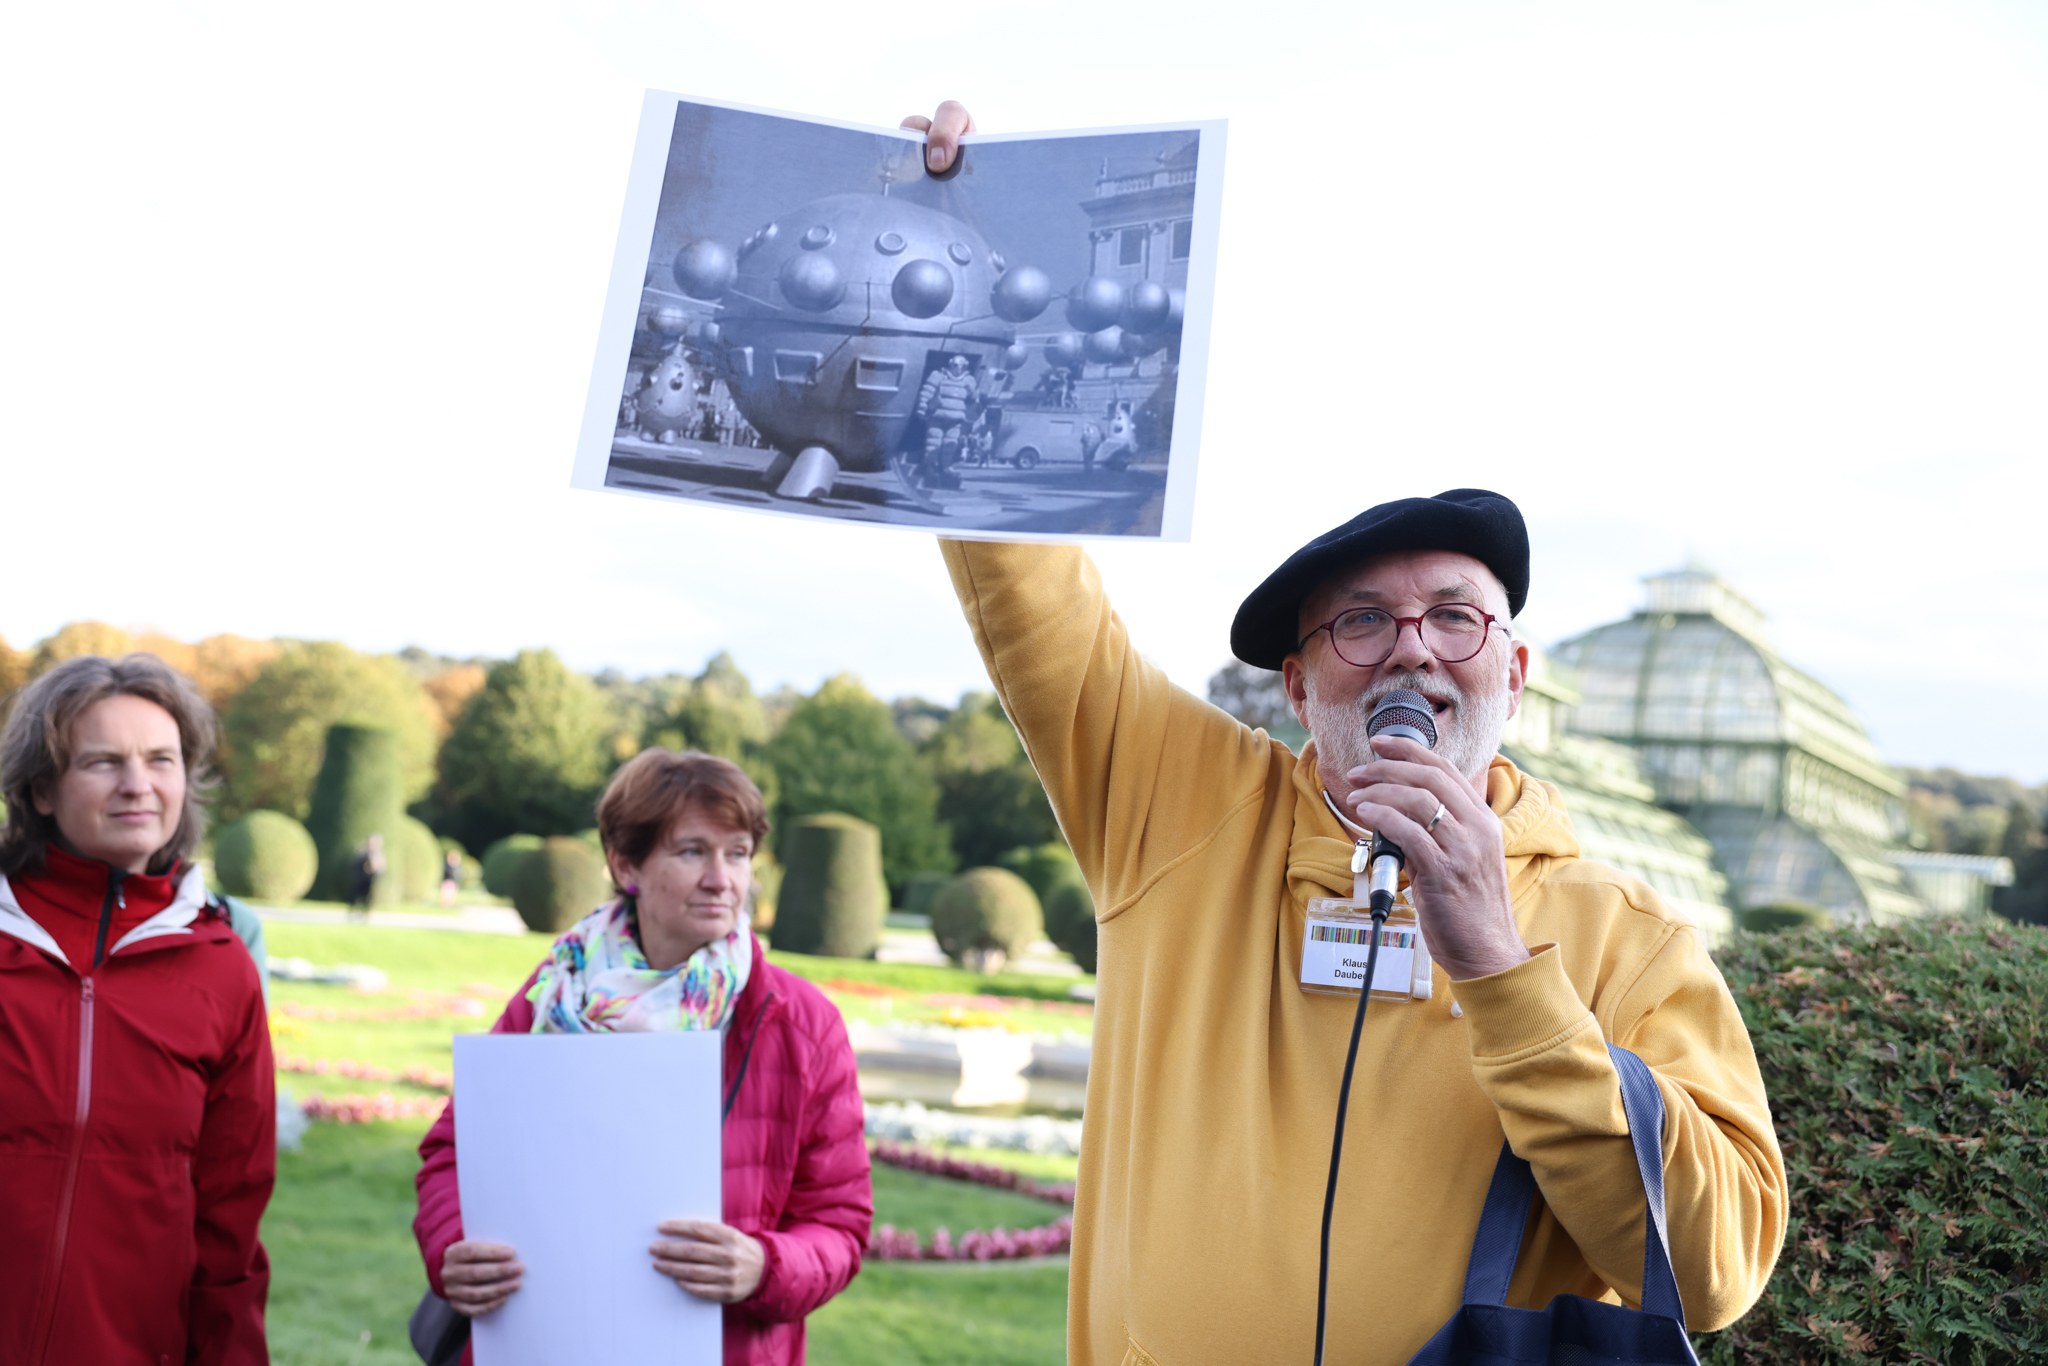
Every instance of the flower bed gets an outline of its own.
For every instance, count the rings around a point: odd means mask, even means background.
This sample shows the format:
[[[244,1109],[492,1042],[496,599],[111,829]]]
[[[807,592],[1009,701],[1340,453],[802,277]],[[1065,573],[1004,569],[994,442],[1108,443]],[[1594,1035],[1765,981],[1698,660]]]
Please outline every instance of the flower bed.
[[[309,1096],[300,1101],[300,1110],[308,1119],[343,1124],[359,1124],[385,1120],[437,1117],[446,1101],[440,1096],[394,1096],[387,1092],[374,1095]]]
[[[942,1143],[958,1147],[999,1149],[1060,1156],[1078,1156],[1082,1135],[1082,1121],[1041,1115],[1006,1117],[974,1115],[944,1110],[931,1110],[916,1102],[900,1103],[870,1103],[865,1106],[865,1127],[868,1138],[922,1144]]]
[[[283,1055],[276,1057],[277,1071],[303,1075],[336,1076],[383,1083],[401,1082],[436,1092],[444,1096],[452,1093],[453,1075],[425,1068],[389,1069],[350,1060],[307,1059]]]
[[[1044,1226],[1014,1230],[1003,1228],[967,1231],[955,1239],[945,1227],[936,1228],[927,1243],[916,1232],[882,1224],[872,1229],[866,1256],[881,1261],[991,1261],[1066,1254],[1071,1248],[1072,1217],[1064,1215]],[[1075,1199],[1071,1183],[1045,1183],[996,1166],[962,1160],[911,1146],[883,1142],[870,1148],[874,1160],[905,1170],[1002,1189],[1070,1207]]]

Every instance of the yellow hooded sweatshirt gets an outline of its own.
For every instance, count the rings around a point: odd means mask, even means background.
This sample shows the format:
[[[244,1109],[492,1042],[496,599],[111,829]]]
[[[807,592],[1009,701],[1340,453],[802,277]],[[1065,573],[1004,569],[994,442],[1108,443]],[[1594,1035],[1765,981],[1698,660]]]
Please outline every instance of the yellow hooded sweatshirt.
[[[1303,993],[1298,973],[1307,899],[1352,894],[1351,840],[1324,801],[1311,745],[1301,756],[1178,688],[1134,653],[1087,557],[1072,547],[946,542],[941,546],[968,622],[1094,896],[1099,924],[1099,985],[1071,1263],[1068,1341],[1071,1363],[1308,1363],[1312,1357],[1319,1225],[1338,1090],[1356,999]],[[1508,1302],[1538,1307],[1560,1292],[1637,1302],[1643,1265],[1644,1203],[1606,1040],[1635,1051],[1655,1072],[1667,1111],[1663,1143],[1672,1258],[1691,1328],[1723,1327],[1761,1294],[1785,1232],[1787,1185],[1753,1051],[1731,996],[1695,930],[1638,881],[1582,860],[1556,790],[1496,758],[1487,777],[1487,801],[1502,820],[1513,910],[1533,958],[1506,972],[1453,984],[1438,967],[1431,1001],[1374,1001],[1364,1022],[1333,1224],[1327,1362],[1404,1363],[1457,1308],[1480,1207],[1504,1135],[1531,1165],[1541,1190]]]

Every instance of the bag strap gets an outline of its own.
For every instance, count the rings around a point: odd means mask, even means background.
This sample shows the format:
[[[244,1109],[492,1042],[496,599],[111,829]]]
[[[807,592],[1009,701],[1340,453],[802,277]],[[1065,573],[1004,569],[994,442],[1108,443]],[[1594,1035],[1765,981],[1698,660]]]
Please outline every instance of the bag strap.
[[[1642,1309],[1674,1320],[1683,1328],[1683,1306],[1669,1259],[1661,1146],[1664,1113],[1663,1100],[1648,1066],[1633,1053],[1609,1043],[1645,1197],[1646,1215]],[[1468,1265],[1463,1300],[1469,1304],[1504,1304],[1537,1187],[1530,1166],[1504,1142],[1487,1192]]]

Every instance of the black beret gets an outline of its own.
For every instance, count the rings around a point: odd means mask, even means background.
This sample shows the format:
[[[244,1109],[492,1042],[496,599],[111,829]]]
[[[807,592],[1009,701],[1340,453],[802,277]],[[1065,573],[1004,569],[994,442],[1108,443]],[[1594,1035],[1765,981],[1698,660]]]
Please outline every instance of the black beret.
[[[1304,599],[1331,574],[1368,558],[1400,551],[1437,550],[1466,554],[1480,561],[1499,578],[1506,590],[1510,615],[1519,615],[1526,600],[1529,576],[1529,546],[1525,522],[1513,501],[1487,490],[1460,487],[1429,498],[1408,498],[1377,505],[1304,545],[1275,570],[1242,602],[1231,628],[1231,648],[1240,661],[1275,671],[1299,643],[1299,610]]]

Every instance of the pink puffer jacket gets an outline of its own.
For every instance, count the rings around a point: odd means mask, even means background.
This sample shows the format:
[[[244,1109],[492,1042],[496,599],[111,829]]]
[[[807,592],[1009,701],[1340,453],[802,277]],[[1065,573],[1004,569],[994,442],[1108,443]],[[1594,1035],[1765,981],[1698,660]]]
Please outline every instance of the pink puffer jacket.
[[[724,1064],[728,1105],[723,1126],[723,1215],[725,1222],[761,1241],[768,1257],[763,1279],[753,1296],[724,1310],[724,1366],[794,1366],[805,1361],[805,1317],[845,1287],[859,1269],[873,1216],[869,1166],[853,1054],[839,1013],[814,986],[770,963],[756,939],[753,968],[726,1033]],[[453,1099],[419,1145],[423,1163],[416,1179],[419,1207],[414,1226],[431,1284],[441,1294],[440,1269],[446,1249],[463,1237],[458,1195]],[[526,996],[532,977],[512,997],[492,1032],[529,1033],[535,1012]]]

